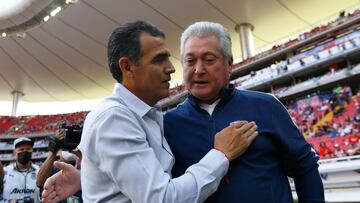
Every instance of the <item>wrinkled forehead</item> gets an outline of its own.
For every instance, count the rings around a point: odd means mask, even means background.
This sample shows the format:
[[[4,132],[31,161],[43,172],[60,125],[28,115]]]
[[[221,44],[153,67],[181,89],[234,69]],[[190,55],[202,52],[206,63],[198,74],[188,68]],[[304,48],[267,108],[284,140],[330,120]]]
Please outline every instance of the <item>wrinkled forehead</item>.
[[[222,54],[221,53],[219,46],[219,40],[217,36],[213,35],[198,36],[194,35],[194,36],[189,37],[186,41],[184,45],[184,52],[183,54],[184,56],[189,54],[198,53],[202,53],[200,54],[211,52],[218,53]]]

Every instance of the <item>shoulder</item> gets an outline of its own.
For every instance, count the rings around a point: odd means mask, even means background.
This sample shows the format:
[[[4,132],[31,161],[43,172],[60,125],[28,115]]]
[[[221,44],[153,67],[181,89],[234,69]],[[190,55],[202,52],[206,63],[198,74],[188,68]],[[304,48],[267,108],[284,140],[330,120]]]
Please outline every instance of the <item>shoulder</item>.
[[[13,170],[14,168],[14,164],[12,163],[4,167],[4,171],[8,172]]]
[[[99,145],[100,141],[105,139],[105,138],[117,136],[126,130],[134,125],[133,123],[137,120],[136,116],[131,111],[125,104],[113,97],[108,97],[96,105],[85,118],[82,136],[80,143],[78,146],[82,153],[89,151],[94,151],[95,146]],[[125,136],[124,132],[122,135]],[[95,151],[93,155],[95,156]]]
[[[12,163],[4,167],[4,179],[6,179],[12,177],[16,174],[16,170],[14,170],[14,164]]]
[[[249,101],[257,103],[258,102],[262,102],[260,103],[267,104],[278,103],[279,101],[274,95],[257,91],[245,90],[237,90],[239,89],[235,90],[235,97],[238,99]]]
[[[189,107],[190,107],[190,103],[188,99],[186,99],[186,100],[179,104],[174,108],[168,111],[164,114],[164,118],[170,118],[168,117],[172,118],[171,117],[184,114],[184,112],[188,111]]]
[[[35,169],[37,171],[38,171],[40,167],[38,166],[40,165],[33,164],[33,162],[31,167]]]
[[[131,111],[121,100],[114,97],[109,97],[104,99],[99,103],[90,111],[85,120],[85,124],[86,126],[90,126],[98,122],[111,117],[122,117],[127,118],[132,117],[133,113]]]
[[[124,102],[123,103],[120,99],[113,97],[107,97],[98,103],[89,113],[87,117],[97,117],[110,112],[115,111],[127,111],[128,109]]]

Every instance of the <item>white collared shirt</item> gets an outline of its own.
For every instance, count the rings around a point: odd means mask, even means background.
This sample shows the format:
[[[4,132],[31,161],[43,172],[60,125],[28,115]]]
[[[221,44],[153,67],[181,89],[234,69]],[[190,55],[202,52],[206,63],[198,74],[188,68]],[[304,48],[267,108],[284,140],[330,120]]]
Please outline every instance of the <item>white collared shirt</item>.
[[[201,108],[208,112],[210,116],[211,116],[215,108],[220,101],[220,98],[211,104],[200,103],[200,108]]]
[[[185,174],[175,179],[171,179],[171,171],[174,161],[170,148],[163,135],[163,114],[157,106],[151,107],[142,101],[120,84],[116,84],[113,95],[100,102],[86,117],[81,141],[78,147],[81,151],[83,156],[81,174],[83,201],[88,202],[137,202],[141,203],[180,202],[187,203],[203,201],[217,189],[221,179],[228,170],[229,163],[224,154],[216,150],[212,150],[198,163],[188,168]]]

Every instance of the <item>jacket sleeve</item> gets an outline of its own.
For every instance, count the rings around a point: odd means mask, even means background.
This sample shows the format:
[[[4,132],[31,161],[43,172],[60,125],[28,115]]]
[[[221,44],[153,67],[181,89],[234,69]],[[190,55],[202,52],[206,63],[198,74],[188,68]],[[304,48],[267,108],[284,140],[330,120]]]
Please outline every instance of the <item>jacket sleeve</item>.
[[[300,132],[288,113],[285,107],[281,103],[281,102],[274,97],[272,105],[272,124],[278,139],[283,167],[286,174],[287,175],[294,178],[296,189],[300,202],[324,202],[324,193],[320,176],[318,170],[318,166],[317,162],[319,158],[316,153],[306,141],[304,137]]]
[[[314,167],[308,171],[304,174],[298,177],[296,175],[294,178],[296,190],[298,197],[300,203],[323,203],[324,201],[324,193],[323,186],[321,178],[317,169],[317,167]]]
[[[97,121],[96,134],[97,136],[96,141],[97,145],[96,149],[100,162],[98,165],[102,171],[108,175],[115,183],[121,192],[134,202],[164,202],[168,203],[177,202],[202,202],[216,190],[222,178],[228,169],[229,163],[224,154],[215,150],[209,151],[207,155],[196,164],[190,166],[182,176],[172,179],[170,174],[166,173],[156,156],[153,150],[149,145],[147,141],[147,135],[131,112],[122,109],[118,109],[113,111],[102,119]]]

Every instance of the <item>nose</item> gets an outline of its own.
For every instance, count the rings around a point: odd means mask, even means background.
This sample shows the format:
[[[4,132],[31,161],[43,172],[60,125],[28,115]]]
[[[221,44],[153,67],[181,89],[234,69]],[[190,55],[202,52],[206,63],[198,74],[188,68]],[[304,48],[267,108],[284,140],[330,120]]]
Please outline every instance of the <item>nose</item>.
[[[194,66],[194,72],[197,74],[204,73],[205,70],[203,64],[201,62],[197,62]]]
[[[169,64],[166,66],[165,71],[166,73],[171,74],[175,72],[175,68],[171,62],[169,60]]]

